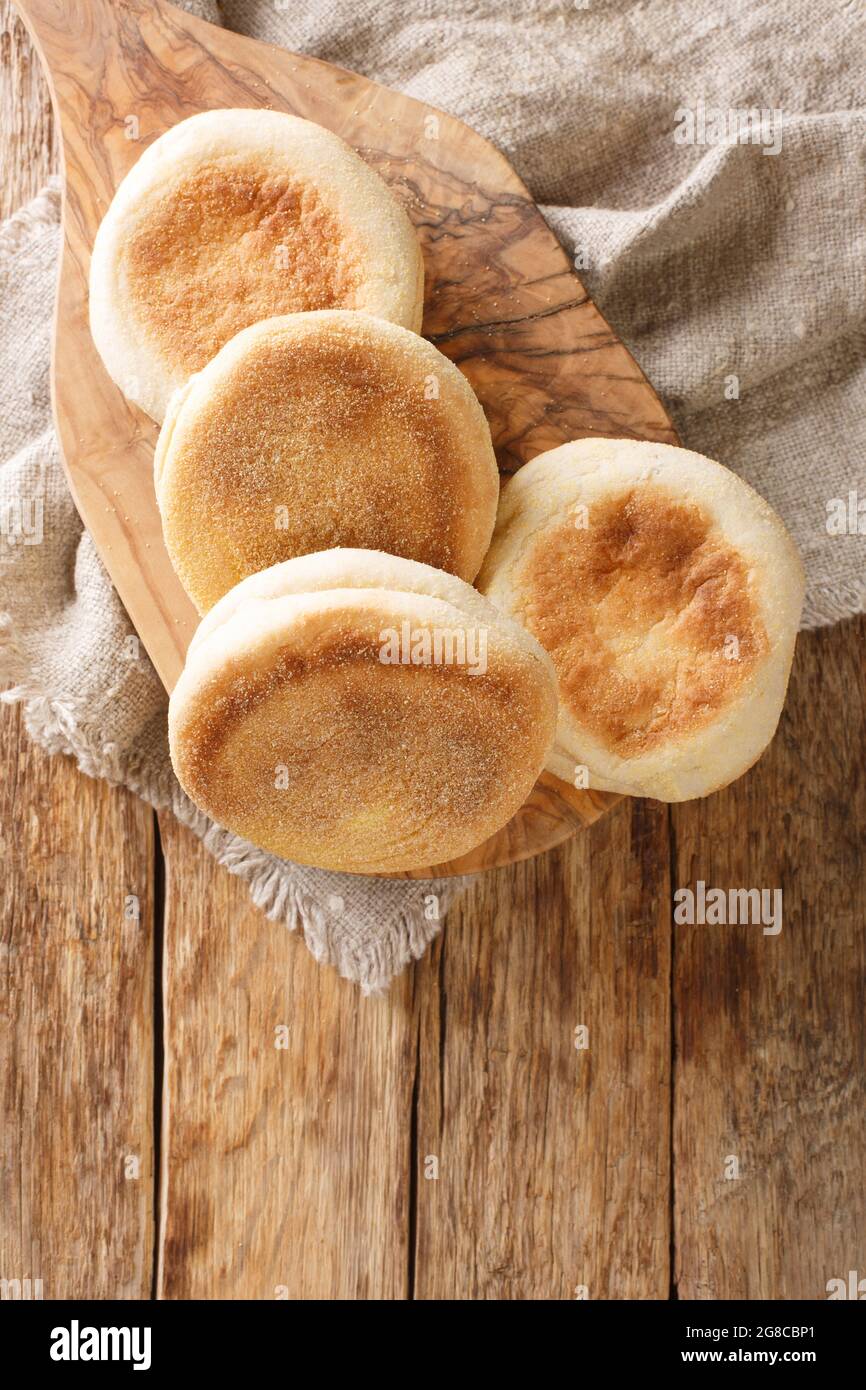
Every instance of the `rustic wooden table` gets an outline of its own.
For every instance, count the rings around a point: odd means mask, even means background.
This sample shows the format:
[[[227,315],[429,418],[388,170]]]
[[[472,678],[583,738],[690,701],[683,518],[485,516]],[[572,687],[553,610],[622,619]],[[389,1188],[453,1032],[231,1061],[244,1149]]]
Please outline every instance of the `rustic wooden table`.
[[[864,774],[866,620],[801,638],[786,712],[772,750],[743,781],[706,801],[675,808],[627,800],[589,831],[539,860],[476,878],[429,957],[399,980],[386,998],[368,1001],[309,957],[302,943],[251,909],[244,889],[211,862],[193,837],[125,792],[90,780],[29,744],[18,709],[0,712],[0,879],[2,1091],[0,1278],[42,1278],[44,1297],[146,1298],[824,1298],[828,1279],[866,1270],[866,1172]],[[20,23],[0,0],[0,215],[32,196],[58,158],[46,92]],[[673,927],[671,890],[695,883],[783,888],[784,930],[773,937],[754,927]],[[126,895],[141,899],[140,922],[123,919]],[[288,1025],[288,1048],[273,1046],[279,1024]]]

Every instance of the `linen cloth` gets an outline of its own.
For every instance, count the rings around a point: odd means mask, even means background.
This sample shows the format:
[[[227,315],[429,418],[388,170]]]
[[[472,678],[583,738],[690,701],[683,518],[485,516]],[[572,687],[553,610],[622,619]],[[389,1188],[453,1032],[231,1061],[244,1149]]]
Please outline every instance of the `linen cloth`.
[[[732,466],[779,509],[798,543],[809,575],[804,626],[824,625],[864,609],[866,537],[866,276],[866,105],[861,88],[866,20],[859,0],[816,6],[812,0],[680,4],[673,0],[470,0],[223,0],[187,0],[183,7],[247,34],[351,68],[461,117],[503,148],[575,258],[581,277],[668,405],[685,444]],[[134,656],[130,625],[73,506],[62,472],[50,412],[48,373],[50,329],[59,234],[57,181],[0,229],[0,673],[6,701],[23,701],[26,728],[43,747],[73,755],[86,773],[126,784],[191,827],[218,861],[248,882],[253,901],[275,919],[300,930],[314,955],[373,993],[428,947],[462,882],[403,883],[332,874],[287,864],[215,826],[187,800],[173,777],[167,751],[165,694],[145,655]]]

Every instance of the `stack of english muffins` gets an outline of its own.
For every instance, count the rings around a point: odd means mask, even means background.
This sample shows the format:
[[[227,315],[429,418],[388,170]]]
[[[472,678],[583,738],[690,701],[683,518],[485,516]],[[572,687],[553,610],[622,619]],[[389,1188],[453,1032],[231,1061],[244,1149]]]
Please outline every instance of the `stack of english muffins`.
[[[202,619],[169,706],[170,747],[177,776],[191,798],[220,824],[289,860],[362,874],[411,871],[464,856],[508,822],[545,768],[572,784],[674,801],[706,795],[744,773],[772,739],[784,699],[805,586],[799,556],[779,517],[745,483],[719,464],[682,449],[630,440],[582,439],[532,459],[502,490],[485,414],[462,373],[420,335],[424,270],[409,219],[379,178],[337,135],[276,111],[207,112],[183,121],[149,147],[119,188],[98,233],[91,267],[91,331],[107,369],[125,394],[161,424],[154,481],[168,555]]]

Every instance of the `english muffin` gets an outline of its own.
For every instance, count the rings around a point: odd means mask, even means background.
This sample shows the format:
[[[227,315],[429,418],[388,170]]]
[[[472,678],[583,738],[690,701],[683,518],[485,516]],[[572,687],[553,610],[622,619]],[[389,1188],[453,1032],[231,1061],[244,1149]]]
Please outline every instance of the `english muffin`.
[[[577,784],[675,802],[705,795],[736,779],[756,761],[773,736],[784,700],[804,594],[804,575],[799,555],[780,518],[745,482],[720,464],[681,448],[628,440],[584,439],[547,452],[526,465],[504,488],[493,542],[479,579],[479,589],[531,631],[551,655],[557,672],[560,711],[556,743],[548,763],[550,771]]]
[[[263,321],[239,333],[174,398],[160,435],[155,458],[155,486],[168,553],[184,586],[201,613],[247,575],[294,556],[339,546],[377,549],[426,563],[471,581],[477,573],[493,532],[498,498],[498,473],[486,417],[465,377],[434,346],[409,330],[360,312],[326,310]]]
[[[118,188],[96,236],[90,272],[90,319],[92,336],[109,373],[125,394],[156,420],[162,421],[171,393],[203,367],[230,338],[254,322],[277,315],[317,309],[359,309],[415,330],[420,328],[423,297],[423,269],[418,242],[406,214],[379,176],[335,134],[309,121],[271,110],[231,110],[206,111],[180,122],[148,147]]]
[[[523,803],[545,762],[556,726],[555,678],[549,659],[535,640],[462,581],[410,560],[355,550],[340,550],[293,559],[243,582],[214,608],[199,628],[169,706],[170,753],[178,778],[193,801],[221,825],[291,861],[361,874],[395,873],[431,866],[464,855],[504,825]]]

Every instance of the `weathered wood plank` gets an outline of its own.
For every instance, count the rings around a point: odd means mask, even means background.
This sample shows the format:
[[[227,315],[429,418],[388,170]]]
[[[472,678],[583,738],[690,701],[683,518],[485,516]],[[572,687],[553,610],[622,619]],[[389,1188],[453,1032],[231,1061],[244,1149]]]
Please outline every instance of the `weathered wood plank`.
[[[162,1298],[291,1299],[404,1299],[408,1290],[409,1154],[417,1027],[411,971],[384,998],[363,1000],[356,988],[315,963],[301,940],[251,907],[245,885],[214,866],[192,835],[168,818],[161,819],[166,871],[163,1181],[159,1293]]]
[[[764,936],[761,925],[675,927],[675,1133],[677,1285],[680,1298],[825,1299],[827,1282],[854,1269],[866,1276],[866,1069],[866,877],[864,867],[866,813],[864,660],[866,621],[853,621],[800,639],[787,709],[773,747],[753,772],[717,797],[674,810],[675,885],[780,888],[783,893],[782,931]],[[727,1178],[732,1158],[739,1160],[739,1178]]]
[[[418,974],[423,999],[417,1135],[417,1233],[415,1297],[430,1299],[664,1298],[669,1287],[669,990],[668,821],[666,808],[630,801],[564,847],[531,862],[484,875],[450,917],[445,938]],[[588,1028],[588,1049],[578,1050],[576,1028]]]
[[[59,168],[59,155],[47,85],[22,23],[9,0],[0,0],[0,178],[0,219],[6,218],[37,193],[49,176]]]
[[[3,872],[0,876],[0,1074],[3,1078],[0,1129],[0,1279],[41,1279],[44,1298],[147,1299],[152,1280],[154,1174],[152,1152],[153,1091],[152,988],[153,859],[152,814],[134,796],[81,776],[68,759],[47,757],[22,735],[19,711],[3,710],[0,719],[0,829]]]
[[[50,758],[29,744],[19,712],[0,707],[0,830],[3,873],[0,877],[0,1050],[3,1084],[0,1184],[0,1279],[41,1279],[44,1297],[147,1298],[151,1289],[153,1245],[152,948],[153,902],[153,814],[131,795],[81,776],[68,759]],[[23,28],[7,0],[0,2],[0,217],[6,217],[34,195],[56,169],[58,157],[46,85]],[[123,916],[128,894],[139,897],[140,920]]]

